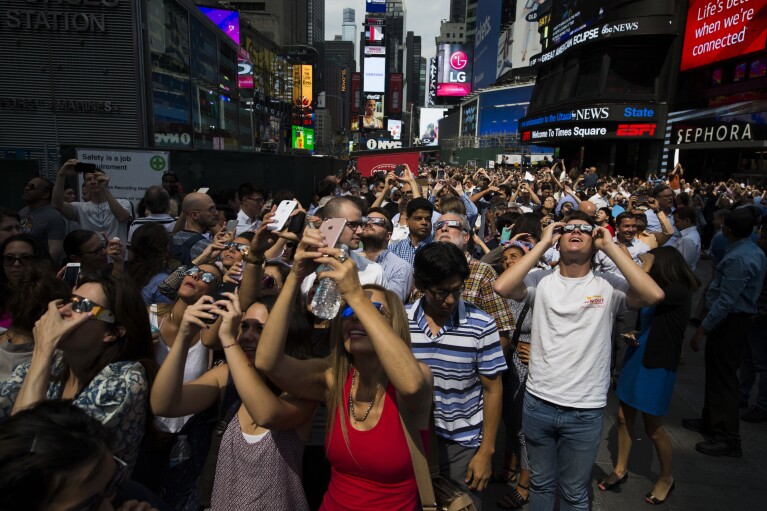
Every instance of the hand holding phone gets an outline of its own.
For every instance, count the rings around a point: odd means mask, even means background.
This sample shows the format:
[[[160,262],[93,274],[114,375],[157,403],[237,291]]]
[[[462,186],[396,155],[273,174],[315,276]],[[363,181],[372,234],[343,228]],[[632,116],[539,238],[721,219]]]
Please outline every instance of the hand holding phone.
[[[341,235],[342,234],[347,222],[345,218],[330,218],[325,220],[324,220],[319,229],[324,239],[326,246],[332,248],[336,246]]]
[[[225,226],[225,231],[234,233],[238,224],[238,219],[228,220]]]
[[[235,292],[239,286],[238,284],[231,282],[223,282],[219,284],[212,296],[214,302],[221,300],[225,300],[229,299],[223,294],[228,292],[231,293],[235,293]],[[208,319],[202,319],[203,322],[207,324],[213,324],[217,320],[219,316],[215,313],[215,309],[208,312],[215,317]]]
[[[296,208],[299,203],[295,200],[285,200],[280,203],[271,222],[267,225],[267,229],[271,231],[280,231],[284,229],[289,219],[291,214]]]
[[[77,173],[82,173],[95,172],[97,168],[96,164],[81,162],[77,162],[74,166],[74,171]]]
[[[68,263],[63,276],[63,280],[73,289],[77,286],[78,281],[81,267],[81,263],[77,262],[75,263]]]

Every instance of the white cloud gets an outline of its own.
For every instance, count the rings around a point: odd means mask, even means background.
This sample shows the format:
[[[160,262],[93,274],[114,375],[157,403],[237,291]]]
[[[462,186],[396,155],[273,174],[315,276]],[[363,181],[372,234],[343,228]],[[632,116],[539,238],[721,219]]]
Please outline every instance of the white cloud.
[[[436,56],[435,38],[439,35],[440,20],[449,18],[449,8],[450,2],[446,0],[405,0],[406,22],[405,32],[412,31],[417,36],[421,35],[422,43],[422,57],[428,58]],[[343,9],[347,7],[355,9],[355,21],[359,32],[361,31],[365,13],[365,0],[325,0],[325,36],[327,40],[332,40],[334,36],[342,33],[342,23]],[[359,58],[357,54],[355,60]]]

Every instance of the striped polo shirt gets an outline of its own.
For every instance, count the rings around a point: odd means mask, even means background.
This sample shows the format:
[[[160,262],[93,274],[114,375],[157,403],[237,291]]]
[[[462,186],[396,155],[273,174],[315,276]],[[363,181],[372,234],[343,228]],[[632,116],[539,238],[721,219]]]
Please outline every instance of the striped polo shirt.
[[[483,404],[482,384],[479,376],[493,376],[507,369],[495,321],[492,317],[470,304],[460,300],[450,321],[444,325],[436,336],[431,335],[420,299],[407,307],[413,352],[416,358],[429,366],[434,376],[435,424],[436,431],[439,436],[467,447],[479,447],[482,438]]]

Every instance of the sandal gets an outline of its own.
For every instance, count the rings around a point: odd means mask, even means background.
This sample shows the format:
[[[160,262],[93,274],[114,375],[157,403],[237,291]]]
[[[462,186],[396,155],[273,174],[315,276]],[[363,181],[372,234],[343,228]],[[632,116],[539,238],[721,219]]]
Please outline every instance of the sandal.
[[[529,497],[524,497],[515,489],[496,502],[496,504],[499,508],[511,510],[520,508],[529,502]],[[529,486],[517,485],[517,487],[529,491]]]
[[[517,481],[518,474],[516,470],[512,468],[504,467],[493,474],[492,481],[511,485]]]
[[[628,478],[628,470],[625,474],[614,482],[611,483],[607,482],[608,477],[602,479],[597,482],[597,487],[602,491],[609,491],[618,486],[626,482]]]

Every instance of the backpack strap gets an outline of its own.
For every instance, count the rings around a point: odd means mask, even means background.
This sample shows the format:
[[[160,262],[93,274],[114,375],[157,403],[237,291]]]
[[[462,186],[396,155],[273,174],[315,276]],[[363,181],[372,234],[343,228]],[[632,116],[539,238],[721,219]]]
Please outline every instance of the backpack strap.
[[[527,302],[523,308],[517,320],[516,325],[511,341],[512,345],[515,347],[521,335],[521,331],[522,325],[525,319],[530,307],[530,306]]]

